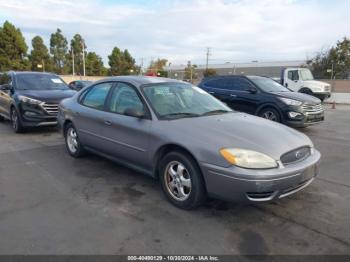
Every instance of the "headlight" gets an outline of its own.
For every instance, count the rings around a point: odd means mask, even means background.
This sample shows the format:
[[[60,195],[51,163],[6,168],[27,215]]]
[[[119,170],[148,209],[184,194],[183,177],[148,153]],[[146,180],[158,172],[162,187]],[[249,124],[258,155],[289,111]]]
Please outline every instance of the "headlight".
[[[280,100],[284,103],[288,105],[299,106],[303,103],[302,102],[297,100],[287,98],[279,97]]]
[[[18,99],[21,101],[25,103],[27,103],[37,105],[42,103],[42,101],[41,101],[24,96],[20,95],[19,94]]]
[[[220,153],[230,164],[245,168],[256,169],[260,169],[277,168],[278,166],[277,162],[275,160],[268,156],[264,154],[250,150],[230,148],[225,148],[220,150]]]

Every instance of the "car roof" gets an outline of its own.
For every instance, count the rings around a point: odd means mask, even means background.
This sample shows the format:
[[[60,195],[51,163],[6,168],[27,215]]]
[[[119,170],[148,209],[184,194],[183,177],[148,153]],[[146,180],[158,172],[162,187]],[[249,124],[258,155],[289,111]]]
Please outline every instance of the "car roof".
[[[98,81],[95,83],[110,81],[123,81],[128,82],[138,87],[142,85],[156,83],[154,84],[161,83],[170,83],[168,82],[177,83],[185,83],[185,82],[173,79],[160,77],[142,76],[118,76],[114,77],[109,77]]]
[[[49,75],[57,75],[54,73],[48,72],[44,72],[28,71],[10,71],[6,73],[11,73],[15,75],[27,74],[31,74],[35,75],[33,74]]]

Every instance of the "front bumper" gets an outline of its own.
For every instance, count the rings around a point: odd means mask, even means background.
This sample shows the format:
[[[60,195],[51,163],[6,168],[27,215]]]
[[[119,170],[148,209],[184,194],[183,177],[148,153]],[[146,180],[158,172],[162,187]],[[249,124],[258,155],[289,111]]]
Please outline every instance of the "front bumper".
[[[314,111],[310,112],[303,110],[301,106],[288,106],[290,107],[285,107],[283,110],[283,122],[288,125],[294,127],[306,127],[308,126],[317,124],[322,123],[325,119],[324,109],[318,111]],[[289,112],[295,112],[300,113],[300,116],[294,118],[290,117]]]
[[[295,193],[311,184],[317,174],[317,168],[321,155],[316,149],[313,154],[302,162],[291,164],[282,168],[261,170],[244,169],[234,166],[227,168],[221,167],[206,163],[200,163],[201,168],[203,173],[207,188],[208,195],[212,197],[235,202],[266,202],[282,198]]]
[[[38,106],[35,107],[22,104],[21,106],[20,104],[20,116],[22,121],[22,125],[25,127],[34,127],[49,126],[53,126],[57,125],[57,116],[54,114],[50,114],[46,112],[41,108]]]
[[[314,92],[313,95],[318,98],[322,100],[327,98],[331,97],[331,92]]]

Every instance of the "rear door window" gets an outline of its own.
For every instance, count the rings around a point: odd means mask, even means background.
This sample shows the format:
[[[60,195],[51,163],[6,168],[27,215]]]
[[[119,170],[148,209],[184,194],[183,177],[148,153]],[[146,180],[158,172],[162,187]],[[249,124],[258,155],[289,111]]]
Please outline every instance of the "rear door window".
[[[232,90],[237,91],[247,91],[251,89],[252,85],[249,81],[243,78],[237,78],[239,77],[230,79],[230,85]]]
[[[210,80],[205,84],[207,87],[219,89],[230,89],[228,85],[228,82],[226,78],[221,78],[223,79],[216,79]]]

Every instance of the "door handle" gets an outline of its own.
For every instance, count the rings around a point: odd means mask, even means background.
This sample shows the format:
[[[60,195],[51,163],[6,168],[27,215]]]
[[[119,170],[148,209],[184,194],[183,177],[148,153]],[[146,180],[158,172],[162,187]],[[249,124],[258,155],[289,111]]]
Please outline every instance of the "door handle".
[[[237,97],[237,95],[231,94],[230,93],[230,97]]]
[[[104,122],[106,125],[111,126],[112,124],[112,122],[107,120],[104,121]]]

